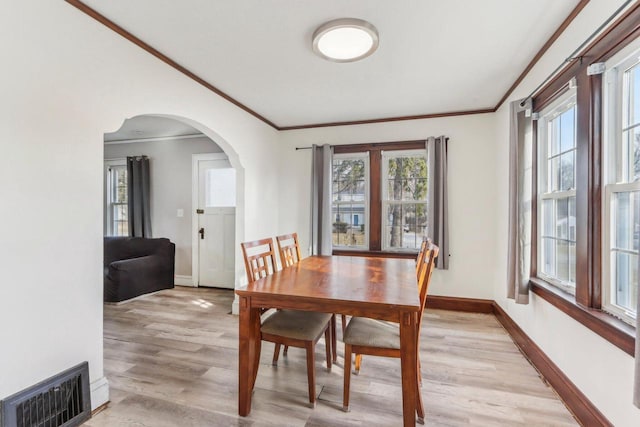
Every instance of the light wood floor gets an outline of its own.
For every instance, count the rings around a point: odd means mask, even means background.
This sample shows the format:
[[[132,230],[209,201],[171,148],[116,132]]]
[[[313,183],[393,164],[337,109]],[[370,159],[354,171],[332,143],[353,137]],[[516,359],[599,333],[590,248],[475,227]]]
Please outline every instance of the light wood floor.
[[[271,367],[272,344],[265,342],[250,417],[237,417],[237,339],[238,317],[229,314],[233,292],[212,289],[176,288],[117,306],[105,305],[104,334],[105,373],[110,384],[111,404],[85,425],[96,427],[116,426],[398,426],[402,424],[400,360],[364,356],[361,374],[351,378],[351,413],[342,412],[343,366],[343,345],[338,344],[339,360],[330,373],[326,371],[323,340],[318,344],[316,369],[318,403],[315,409],[308,408],[305,358],[303,350],[290,348],[288,358],[281,358],[278,368]],[[422,391],[428,426],[558,426],[577,425],[564,405],[519,352],[507,334],[492,315],[474,314],[429,310],[425,313],[421,350],[424,381]]]

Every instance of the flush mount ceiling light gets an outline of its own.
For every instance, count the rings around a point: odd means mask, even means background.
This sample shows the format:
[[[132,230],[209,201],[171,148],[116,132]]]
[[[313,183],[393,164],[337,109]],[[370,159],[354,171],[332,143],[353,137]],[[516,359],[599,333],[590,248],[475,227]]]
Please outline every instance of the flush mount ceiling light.
[[[330,61],[339,62],[353,62],[364,58],[372,54],[377,49],[379,42],[377,29],[373,25],[366,21],[354,18],[343,18],[327,22],[319,27],[313,34],[313,51],[321,57]]]

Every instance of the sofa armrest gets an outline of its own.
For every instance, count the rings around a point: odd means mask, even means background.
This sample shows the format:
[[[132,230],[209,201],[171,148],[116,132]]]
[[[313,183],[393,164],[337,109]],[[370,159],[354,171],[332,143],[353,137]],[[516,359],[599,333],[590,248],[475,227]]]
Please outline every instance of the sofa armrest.
[[[122,260],[112,262],[108,267],[105,279],[105,284],[104,293],[105,301],[114,302],[125,300],[144,294],[173,287],[174,283],[174,270],[173,259],[167,259],[167,257],[158,255],[150,255],[146,256]]]

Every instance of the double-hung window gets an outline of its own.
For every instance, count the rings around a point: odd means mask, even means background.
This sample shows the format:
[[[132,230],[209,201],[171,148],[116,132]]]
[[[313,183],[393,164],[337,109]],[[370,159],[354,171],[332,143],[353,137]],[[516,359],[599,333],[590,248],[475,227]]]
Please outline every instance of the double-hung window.
[[[570,293],[575,294],[576,272],[576,121],[576,104],[575,91],[571,91],[541,112],[538,122],[538,222],[538,274],[546,280]]]
[[[106,235],[111,236],[128,236],[128,210],[127,187],[127,169],[126,164],[111,161],[106,164],[106,228]]]
[[[620,52],[607,63],[605,78],[606,105],[605,122],[605,194],[603,206],[603,268],[603,309],[628,322],[635,321],[638,286],[638,264],[640,233],[640,49],[639,43],[635,43]]]
[[[335,146],[332,167],[332,224],[333,246],[336,251],[346,250],[365,252],[406,252],[408,256],[418,250],[423,239],[427,234],[427,156],[424,141],[398,142]]]

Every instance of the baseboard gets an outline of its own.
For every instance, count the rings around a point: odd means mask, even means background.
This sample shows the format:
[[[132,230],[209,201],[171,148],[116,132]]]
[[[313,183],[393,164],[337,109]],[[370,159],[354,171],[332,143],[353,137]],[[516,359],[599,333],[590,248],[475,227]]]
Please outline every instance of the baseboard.
[[[430,295],[427,299],[426,308],[433,309],[447,310],[464,312],[481,313],[493,313],[493,300],[465,298],[442,296],[435,296]]]
[[[109,387],[108,380],[104,376],[95,381],[91,382],[90,386],[91,402],[91,406],[92,412],[109,402]]]
[[[493,314],[505,329],[521,352],[530,362],[545,380],[555,391],[579,423],[584,426],[614,426],[609,421],[597,408],[560,369],[511,318],[494,300],[464,298],[441,296],[428,296],[426,308],[456,311]]]
[[[185,286],[194,287],[192,276],[182,275],[175,275],[174,281],[175,285],[181,286]]]

